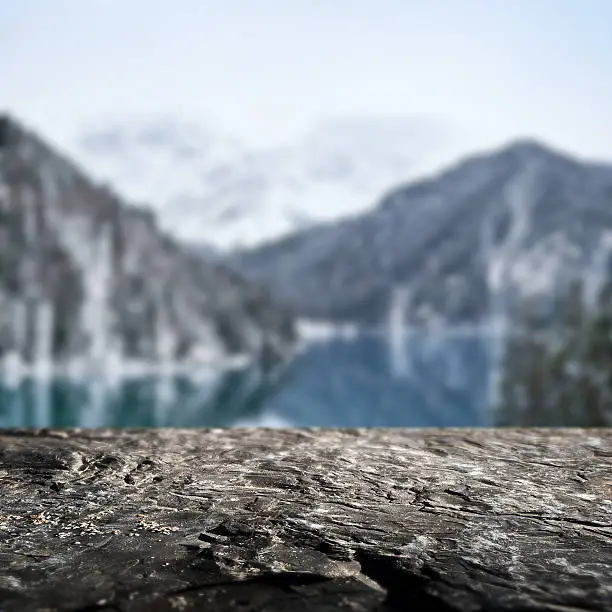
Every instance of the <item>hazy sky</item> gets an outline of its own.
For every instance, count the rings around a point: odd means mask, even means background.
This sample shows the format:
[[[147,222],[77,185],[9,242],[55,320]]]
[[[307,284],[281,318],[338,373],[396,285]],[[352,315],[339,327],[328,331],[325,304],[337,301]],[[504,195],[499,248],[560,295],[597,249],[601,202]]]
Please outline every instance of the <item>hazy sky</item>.
[[[172,113],[192,117],[260,146],[291,139],[321,117],[333,115],[433,115],[462,129],[476,143],[486,144],[521,135],[538,135],[552,144],[589,156],[612,159],[612,35],[612,2],[608,0],[50,0],[0,0],[0,104],[56,140],[66,142],[81,126],[134,114]]]

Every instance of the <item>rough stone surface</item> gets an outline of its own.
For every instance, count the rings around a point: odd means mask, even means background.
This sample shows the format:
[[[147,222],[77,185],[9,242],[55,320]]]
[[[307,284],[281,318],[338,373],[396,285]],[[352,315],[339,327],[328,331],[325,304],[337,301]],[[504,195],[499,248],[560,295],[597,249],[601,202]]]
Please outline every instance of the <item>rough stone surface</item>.
[[[0,435],[0,604],[1,612],[58,611],[292,610],[378,610],[553,611],[612,610],[612,429],[518,430],[400,430],[243,429],[163,430],[4,430]]]

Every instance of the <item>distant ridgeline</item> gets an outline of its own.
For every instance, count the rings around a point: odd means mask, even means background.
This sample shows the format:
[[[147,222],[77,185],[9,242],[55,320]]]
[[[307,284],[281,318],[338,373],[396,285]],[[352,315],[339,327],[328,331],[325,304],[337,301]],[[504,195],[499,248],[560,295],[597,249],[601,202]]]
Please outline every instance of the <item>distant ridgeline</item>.
[[[591,297],[609,276],[612,247],[612,166],[577,160],[532,141],[519,141],[493,152],[466,159],[435,176],[391,190],[371,212],[337,222],[318,226],[269,244],[235,254],[230,263],[246,277],[269,288],[273,298],[303,317],[376,326],[387,322],[397,291],[408,294],[401,299],[405,321],[416,324],[438,320],[445,324],[473,324],[515,313],[524,299],[538,298],[538,307],[551,313],[551,296],[563,294],[577,277],[585,280],[585,292]]]
[[[264,293],[224,267],[198,257],[161,232],[151,211],[127,205],[114,193],[88,179],[75,164],[66,159],[10,117],[2,116],[0,120],[0,358],[5,365],[10,362],[45,368],[51,363],[68,365],[78,363],[96,367],[125,362],[170,363],[216,363],[238,355],[274,362],[289,356],[294,340],[293,320],[269,301]]]

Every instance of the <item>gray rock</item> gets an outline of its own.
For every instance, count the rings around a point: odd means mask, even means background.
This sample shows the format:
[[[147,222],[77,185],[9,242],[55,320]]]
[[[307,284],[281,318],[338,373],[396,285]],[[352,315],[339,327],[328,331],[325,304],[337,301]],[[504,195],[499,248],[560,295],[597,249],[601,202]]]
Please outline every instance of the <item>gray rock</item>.
[[[164,429],[158,430],[8,430],[0,433],[0,561],[0,609],[4,612],[109,610],[125,612],[187,610],[223,611],[400,610],[561,612],[612,609],[612,508],[611,503],[612,431],[608,429],[369,430]]]

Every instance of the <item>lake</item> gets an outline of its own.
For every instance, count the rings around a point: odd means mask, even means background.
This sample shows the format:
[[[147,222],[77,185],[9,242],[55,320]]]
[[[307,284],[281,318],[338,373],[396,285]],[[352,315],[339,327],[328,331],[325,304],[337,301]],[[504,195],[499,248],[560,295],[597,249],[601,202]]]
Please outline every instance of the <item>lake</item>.
[[[238,426],[407,427],[481,426],[491,425],[491,416],[488,410],[492,367],[490,342],[481,334],[436,334],[423,332],[411,334],[391,343],[376,334],[311,341],[288,369],[274,377],[264,376],[255,368],[201,373],[198,380],[184,375],[161,378],[152,376],[110,381],[95,379],[87,381],[60,377],[43,379],[25,378],[17,382],[0,384],[0,427],[215,427]]]

